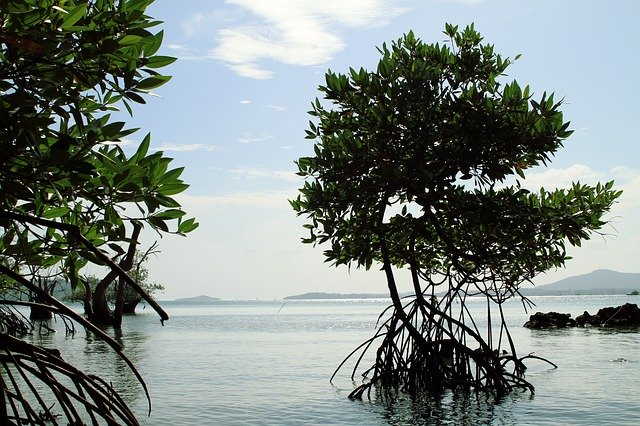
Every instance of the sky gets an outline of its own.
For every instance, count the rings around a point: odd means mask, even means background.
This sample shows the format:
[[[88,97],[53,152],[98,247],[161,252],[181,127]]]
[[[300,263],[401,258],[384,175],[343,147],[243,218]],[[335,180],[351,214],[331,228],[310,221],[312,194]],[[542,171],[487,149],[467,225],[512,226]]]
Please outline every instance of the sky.
[[[482,35],[502,56],[523,56],[508,69],[505,81],[516,79],[522,86],[529,84],[536,97],[546,91],[564,99],[563,111],[574,132],[547,168],[532,169],[527,176],[530,187],[562,188],[577,180],[587,184],[615,180],[615,187],[625,192],[608,216],[610,225],[579,248],[568,250],[572,258],[563,269],[549,271],[534,280],[538,285],[603,268],[626,272],[640,272],[640,153],[638,137],[640,86],[636,75],[640,66],[637,25],[640,20],[640,2],[635,1],[401,0],[228,0],[224,1],[158,0],[147,9],[148,15],[163,21],[164,43],[160,53],[178,57],[178,61],[162,71],[174,77],[143,105],[137,106],[127,124],[142,129],[125,141],[133,150],[148,131],[152,136],[152,148],[174,158],[175,167],[185,166],[184,180],[192,186],[178,199],[190,216],[196,216],[201,226],[187,237],[159,236],[149,230],[144,240],[147,245],[158,239],[161,252],[149,261],[150,279],[166,286],[160,300],[205,295],[227,299],[273,299],[313,291],[386,293],[384,274],[375,268],[369,271],[332,267],[324,262],[323,248],[301,244],[303,219],[296,217],[287,200],[295,198],[302,183],[293,161],[313,153],[313,142],[304,138],[310,117],[307,113],[327,70],[346,73],[350,67],[374,69],[380,56],[375,47],[395,40],[410,30],[427,43],[446,41],[442,33],[446,21],[463,27],[472,22]]]

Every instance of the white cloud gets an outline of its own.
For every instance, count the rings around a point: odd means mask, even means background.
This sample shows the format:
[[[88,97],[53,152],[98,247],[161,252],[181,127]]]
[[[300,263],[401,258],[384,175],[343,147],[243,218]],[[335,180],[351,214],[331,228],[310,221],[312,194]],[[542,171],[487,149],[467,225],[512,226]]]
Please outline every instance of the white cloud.
[[[576,138],[578,136],[588,136],[591,134],[591,130],[595,127],[593,126],[586,126],[581,128],[580,128],[573,131],[572,137]]]
[[[263,80],[272,78],[274,74],[272,71],[265,70],[259,69],[257,65],[253,63],[244,63],[242,64],[233,64],[229,66],[235,73],[242,77],[250,78],[258,80]]]
[[[276,105],[268,104],[267,107],[268,109],[272,109],[278,111],[282,111],[286,110],[286,107],[281,105]]]
[[[183,194],[176,197],[177,201],[191,214],[198,215],[199,212],[208,210],[206,208],[217,206],[246,206],[270,208],[279,208],[289,210],[291,209],[287,199],[295,198],[295,190],[278,192],[265,192],[239,193],[216,196],[192,196]]]
[[[484,2],[486,0],[441,0],[440,3],[459,3],[467,5],[474,5],[479,4]]]
[[[187,35],[192,36],[197,32],[197,28],[201,26],[208,19],[202,14],[195,14],[187,21],[182,23],[182,29]]]
[[[262,168],[247,167],[243,168],[239,168],[230,170],[231,173],[242,178],[251,180],[268,178],[267,179],[283,180],[290,182],[298,182],[302,179],[292,171],[282,170],[270,170]]]
[[[165,47],[171,50],[177,51],[184,50],[188,50],[189,48],[189,46],[187,45],[172,43],[168,44],[166,44]]]
[[[612,171],[614,182],[614,189],[622,190],[623,192],[619,200],[621,205],[620,210],[622,214],[637,216],[640,214],[638,210],[640,207],[640,170],[637,170],[622,166],[620,167],[615,167]]]
[[[202,144],[190,144],[180,145],[168,144],[160,147],[154,148],[154,150],[161,151],[183,152],[200,151],[200,150],[212,152],[213,151],[227,151],[228,149],[219,146]]]
[[[192,15],[190,19],[182,23],[182,29],[185,35],[192,37],[199,36],[203,30],[215,25],[222,25],[235,20],[243,14],[236,10],[218,8],[215,12],[208,14],[197,13]]]
[[[640,171],[624,166],[618,166],[613,168],[608,171],[601,171],[595,170],[588,166],[581,164],[575,164],[565,168],[550,168],[540,172],[533,171],[526,174],[526,179],[521,182],[523,186],[531,190],[536,190],[542,187],[548,190],[556,188],[569,188],[573,182],[579,182],[584,184],[595,185],[598,183],[603,183],[614,180],[614,188],[623,190],[626,196],[640,200]]]
[[[238,138],[237,141],[238,142],[242,144],[249,144],[261,142],[269,140],[274,138],[274,136],[265,134],[260,135],[256,135],[248,133],[245,133],[242,137]]]
[[[555,168],[545,169],[541,172],[526,172],[526,179],[521,182],[526,188],[534,190],[543,187],[548,190],[555,188],[566,188],[571,186],[573,182],[578,182],[589,184],[594,184],[600,181],[609,180],[603,172],[596,171],[585,165],[581,164],[576,164],[569,167],[561,169]]]
[[[325,0],[321,2],[308,0],[272,0],[268,1],[240,0],[226,0],[249,12],[257,19],[251,23],[220,29],[218,33],[218,46],[210,52],[209,56],[221,60],[241,76],[257,79],[271,78],[275,73],[263,64],[264,61],[273,60],[291,65],[304,66],[312,66],[326,63],[338,52],[345,48],[345,43],[338,33],[341,28],[359,28],[385,24],[391,18],[405,11],[386,0],[354,0],[347,2],[340,0]],[[198,24],[202,18],[196,15],[191,22],[191,27]]]
[[[250,100],[242,100],[238,102],[241,104],[250,104],[253,102]]]
[[[180,60],[199,60],[206,59],[206,56],[194,49],[188,44],[174,44],[166,44],[165,47],[171,50],[171,54],[174,56],[179,57]]]
[[[640,182],[640,171],[624,166],[620,166],[612,168],[613,175],[619,178],[624,179],[628,181],[635,181],[636,183]]]

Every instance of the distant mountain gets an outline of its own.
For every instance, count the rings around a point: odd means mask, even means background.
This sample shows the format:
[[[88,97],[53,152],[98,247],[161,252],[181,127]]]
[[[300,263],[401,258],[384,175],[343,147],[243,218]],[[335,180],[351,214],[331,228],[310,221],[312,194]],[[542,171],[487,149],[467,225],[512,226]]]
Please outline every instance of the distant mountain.
[[[206,303],[220,301],[220,298],[217,298],[204,295],[199,296],[184,298],[175,299],[174,302],[193,303]]]
[[[590,273],[574,276],[560,280],[556,282],[531,288],[520,289],[523,295],[561,295],[584,294],[625,294],[636,290],[640,291],[640,273],[623,273],[615,271],[603,269],[599,269]],[[363,299],[388,298],[388,294],[351,293],[345,294],[337,293],[315,292],[311,292],[298,295],[288,296],[283,299],[288,300],[296,300],[309,299],[320,300],[343,299]]]
[[[528,295],[545,295],[568,294],[617,294],[626,293],[635,290],[640,290],[640,273],[623,273],[615,271],[603,269],[599,269],[590,273],[569,277],[549,284],[537,286],[530,289],[523,289],[523,294]]]
[[[298,295],[284,297],[285,300],[293,300],[312,299],[321,300],[344,299],[367,299],[382,298],[386,298],[389,296],[385,294],[354,293],[343,294],[337,293],[311,292]]]

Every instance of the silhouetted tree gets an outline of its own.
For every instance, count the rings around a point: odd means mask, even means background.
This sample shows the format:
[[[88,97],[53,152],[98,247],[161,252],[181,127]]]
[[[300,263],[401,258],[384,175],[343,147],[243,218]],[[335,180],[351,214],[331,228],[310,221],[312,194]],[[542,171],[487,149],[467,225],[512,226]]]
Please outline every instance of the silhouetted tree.
[[[375,364],[364,372],[365,380],[350,396],[359,397],[376,385],[381,391],[401,389],[414,395],[425,390],[464,388],[490,389],[502,394],[514,388],[534,389],[524,378],[523,357],[518,357],[502,313],[502,303],[511,297],[520,296],[520,285],[546,270],[563,266],[567,258],[565,244],[578,245],[606,223],[602,218],[620,194],[612,189],[612,182],[594,187],[577,183],[567,190],[529,192],[520,185],[528,168],[546,164],[571,133],[553,96],[545,93],[535,101],[528,86],[523,89],[515,80],[504,85],[501,81],[511,61],[496,54],[492,45],[484,44],[472,24],[462,31],[447,23],[448,44],[425,44],[410,32],[392,44],[378,49],[382,56],[375,71],[351,69],[346,75],[327,71],[325,86],[319,86],[325,101],[313,101],[307,138],[315,141],[313,156],[298,159],[299,175],[306,179],[298,197],[290,202],[295,211],[308,219],[306,244],[326,244],[325,260],[333,264],[368,268],[379,263],[386,276],[392,306],[390,317],[383,322],[375,336],[358,349],[366,350],[379,338]],[[469,311],[466,300],[471,294],[486,297],[488,327],[479,327]],[[414,296],[404,301],[399,297],[395,267],[409,270]]]

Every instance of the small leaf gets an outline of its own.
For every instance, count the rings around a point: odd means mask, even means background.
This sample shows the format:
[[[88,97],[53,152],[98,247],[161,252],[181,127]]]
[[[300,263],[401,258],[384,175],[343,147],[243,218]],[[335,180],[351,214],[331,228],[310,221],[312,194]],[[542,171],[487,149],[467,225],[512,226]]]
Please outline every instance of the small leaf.
[[[152,226],[161,230],[165,232],[169,232],[168,226],[167,225],[164,220],[161,219],[154,216],[149,216],[148,218],[149,222]]]
[[[178,227],[178,232],[181,233],[185,234],[190,232],[196,229],[199,225],[199,223],[195,222],[195,218],[191,218],[181,223]]]
[[[164,84],[171,79],[171,76],[155,75],[157,76],[152,76],[144,79],[137,83],[136,88],[142,90],[148,90],[156,88]]]
[[[188,184],[178,183],[171,183],[169,184],[165,184],[160,186],[157,191],[161,194],[166,195],[164,196],[174,195],[182,192],[188,188],[189,186]]]
[[[43,217],[47,219],[51,219],[61,217],[65,215],[70,211],[68,207],[64,206],[59,206],[61,207],[53,207],[48,209],[43,213]]]
[[[162,211],[153,215],[153,216],[162,220],[168,220],[180,218],[186,214],[184,211],[177,209],[171,209],[163,211]]]
[[[77,23],[80,19],[86,15],[86,8],[87,4],[81,4],[68,12],[63,21],[61,25],[61,28],[65,29],[70,27]]]
[[[148,59],[145,65],[145,66],[149,68],[160,68],[168,65],[176,61],[178,59],[174,57],[164,56],[154,56],[149,58]]]

